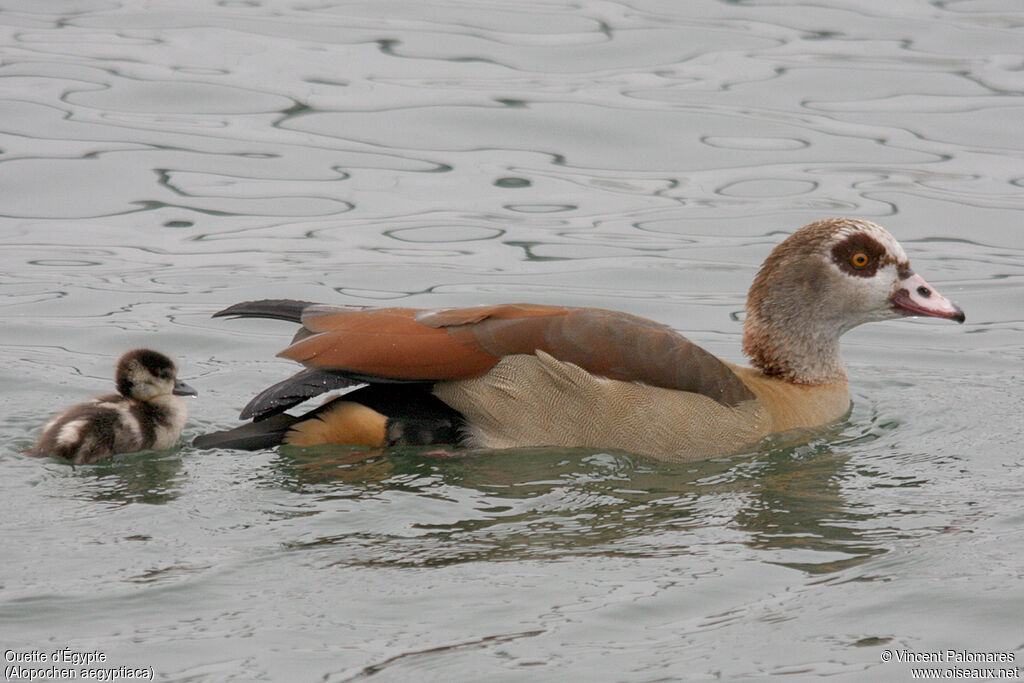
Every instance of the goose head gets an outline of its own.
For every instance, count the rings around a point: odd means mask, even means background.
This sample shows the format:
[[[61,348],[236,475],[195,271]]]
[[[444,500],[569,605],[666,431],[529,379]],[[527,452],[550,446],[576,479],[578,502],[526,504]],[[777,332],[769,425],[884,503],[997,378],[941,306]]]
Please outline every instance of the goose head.
[[[962,323],[966,319],[962,310],[935,290],[911,268],[906,252],[890,233],[874,223],[843,217],[814,222],[796,231],[773,250],[763,264],[748,293],[743,348],[755,366],[766,374],[802,384],[820,384],[845,380],[845,372],[839,354],[839,336],[859,324],[908,316],[925,316],[950,319]]]
[[[136,349],[126,353],[119,359],[115,375],[115,381],[118,392],[124,397],[148,402],[154,398],[171,394],[195,396],[197,392],[190,386],[176,378],[177,368],[171,359],[161,353],[147,349]]]

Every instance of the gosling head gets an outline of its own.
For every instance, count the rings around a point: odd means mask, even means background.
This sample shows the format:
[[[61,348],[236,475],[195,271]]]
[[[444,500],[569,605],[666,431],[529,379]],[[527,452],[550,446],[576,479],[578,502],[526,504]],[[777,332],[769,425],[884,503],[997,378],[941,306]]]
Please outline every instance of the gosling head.
[[[123,397],[144,401],[148,401],[160,396],[171,395],[181,395],[196,396],[197,392],[190,386],[176,378],[177,368],[171,359],[161,353],[147,349],[136,349],[127,352],[119,359],[115,375],[116,388]]]

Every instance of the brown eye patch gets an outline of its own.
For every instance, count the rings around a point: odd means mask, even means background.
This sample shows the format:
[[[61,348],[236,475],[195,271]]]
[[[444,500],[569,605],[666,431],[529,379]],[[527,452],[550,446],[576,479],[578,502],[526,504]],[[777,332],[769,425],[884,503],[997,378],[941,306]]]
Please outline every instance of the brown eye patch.
[[[863,233],[857,233],[846,238],[835,245],[832,250],[832,259],[842,271],[852,275],[863,277],[870,277],[874,276],[879,267],[892,259],[888,255],[884,246],[871,236]]]

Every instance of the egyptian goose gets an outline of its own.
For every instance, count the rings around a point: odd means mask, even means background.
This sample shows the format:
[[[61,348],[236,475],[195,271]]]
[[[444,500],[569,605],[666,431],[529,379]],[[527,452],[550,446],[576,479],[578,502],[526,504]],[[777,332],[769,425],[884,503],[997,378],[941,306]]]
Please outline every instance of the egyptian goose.
[[[187,407],[181,395],[195,396],[197,392],[176,378],[177,367],[166,355],[147,349],[134,349],[122,355],[116,366],[115,382],[118,393],[98,397],[91,401],[69,407],[48,422],[37,442],[25,454],[36,457],[56,456],[77,464],[92,463],[115,454],[172,447],[179,439],[187,417]]]
[[[287,300],[241,302],[214,315],[275,319],[302,324],[291,345],[277,355],[305,364],[306,369],[260,393],[241,413],[253,423],[196,439],[199,447],[262,448],[282,443],[303,446],[332,443],[374,446],[439,443],[489,449],[529,446],[555,446],[618,449],[678,462],[738,452],[770,434],[824,425],[847,414],[850,404],[848,382],[839,351],[839,336],[861,323],[917,315],[964,321],[964,313],[915,274],[901,245],[882,227],[862,220],[835,218],[806,225],[777,246],[767,258],[749,290],[742,347],[754,367],[741,367],[715,357],[665,325],[624,313],[597,309],[518,304],[428,310],[334,306]],[[282,412],[320,392],[367,384],[299,417]]]

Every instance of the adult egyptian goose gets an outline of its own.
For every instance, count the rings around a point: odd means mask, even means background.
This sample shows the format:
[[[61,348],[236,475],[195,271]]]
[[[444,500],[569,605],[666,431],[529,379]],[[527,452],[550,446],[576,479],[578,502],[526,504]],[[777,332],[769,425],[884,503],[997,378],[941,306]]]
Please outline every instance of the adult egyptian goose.
[[[196,396],[196,391],[176,377],[177,370],[173,361],[161,353],[147,349],[134,349],[122,355],[116,366],[115,382],[118,393],[98,397],[89,402],[75,405],[63,411],[46,424],[40,438],[25,454],[36,457],[56,456],[77,464],[91,463],[118,453],[127,453],[150,449],[168,449],[178,441],[187,418],[187,407],[181,395]]]
[[[964,313],[915,274],[901,245],[882,227],[862,220],[835,218],[806,225],[781,243],[767,257],[748,294],[742,347],[754,367],[743,367],[718,359],[663,324],[623,313],[598,309],[519,304],[428,310],[331,306],[288,300],[241,302],[214,315],[288,320],[302,325],[292,342],[279,356],[300,362],[307,368],[260,393],[241,413],[253,423],[196,439],[199,447],[260,448],[282,443],[303,446],[332,443],[372,446],[437,443],[489,449],[528,446],[572,446],[623,450],[667,460],[690,460],[741,451],[769,434],[824,425],[847,414],[851,402],[839,349],[839,336],[861,323],[917,315],[964,321]],[[282,412],[316,394],[360,384],[367,384],[299,417]]]

